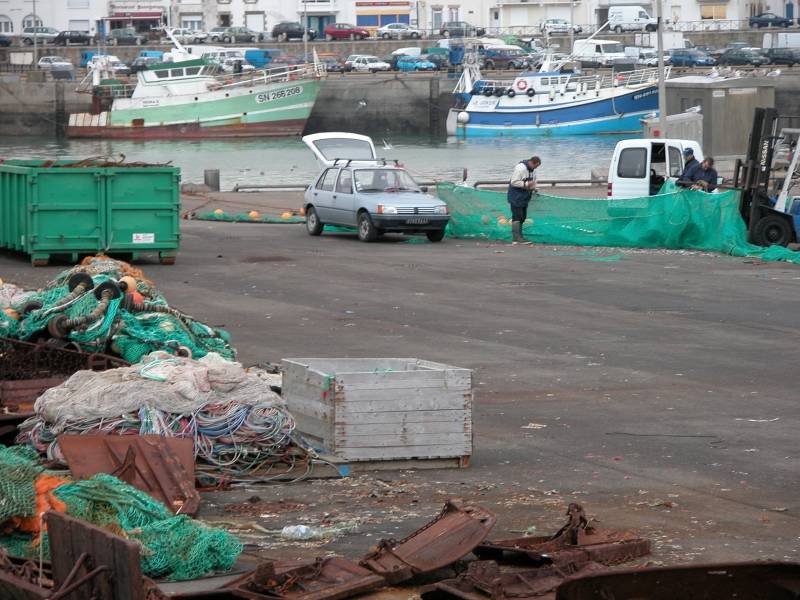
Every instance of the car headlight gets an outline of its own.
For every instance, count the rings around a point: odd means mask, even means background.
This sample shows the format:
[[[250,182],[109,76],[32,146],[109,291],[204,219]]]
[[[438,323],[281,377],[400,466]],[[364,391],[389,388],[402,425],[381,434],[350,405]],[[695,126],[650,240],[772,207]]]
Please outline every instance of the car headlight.
[[[397,214],[398,212],[397,208],[392,206],[387,206],[378,204],[377,207],[377,214]]]
[[[448,207],[445,205],[441,205],[436,207],[435,208],[435,214],[444,215],[448,214]]]

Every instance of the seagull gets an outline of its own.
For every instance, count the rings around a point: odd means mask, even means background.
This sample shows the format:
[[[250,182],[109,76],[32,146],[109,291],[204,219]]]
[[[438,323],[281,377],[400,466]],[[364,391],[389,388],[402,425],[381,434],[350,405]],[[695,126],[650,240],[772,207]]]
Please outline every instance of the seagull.
[[[367,107],[366,106],[367,104],[365,100],[360,100],[358,103],[359,108]]]
[[[382,139],[383,143],[383,149],[385,150],[389,150],[393,149],[393,146],[388,142],[384,139]]]
[[[767,77],[777,77],[781,75],[781,71],[780,69],[776,69],[772,71],[771,71],[766,74]]]

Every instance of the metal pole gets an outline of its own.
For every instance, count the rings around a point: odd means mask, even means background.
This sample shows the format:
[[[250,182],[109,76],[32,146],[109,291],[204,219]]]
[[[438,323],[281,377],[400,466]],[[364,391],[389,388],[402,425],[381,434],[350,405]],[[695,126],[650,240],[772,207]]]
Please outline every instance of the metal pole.
[[[33,43],[33,62],[34,68],[38,68],[38,34],[35,28],[34,30]],[[33,0],[33,8],[34,24],[33,22],[34,27],[38,27],[38,23],[39,19],[36,10],[36,0]]]
[[[572,52],[572,48],[574,48],[574,35],[575,31],[574,26],[574,0],[570,0],[570,52]]]
[[[666,119],[667,115],[664,70],[663,45],[663,37],[662,0],[653,0],[657,11],[657,46],[658,68],[658,96],[659,118],[659,127],[662,137],[666,137]]]
[[[308,30],[307,7],[307,0],[303,0],[303,13],[304,35],[304,62],[308,63]]]

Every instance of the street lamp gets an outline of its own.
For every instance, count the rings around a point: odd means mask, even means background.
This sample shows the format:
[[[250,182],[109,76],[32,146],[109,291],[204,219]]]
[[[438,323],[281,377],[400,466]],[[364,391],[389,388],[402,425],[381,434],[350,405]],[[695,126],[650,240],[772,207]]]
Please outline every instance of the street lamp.
[[[303,15],[304,35],[303,39],[304,43],[304,61],[308,63],[308,30],[307,7],[307,0],[303,0]]]

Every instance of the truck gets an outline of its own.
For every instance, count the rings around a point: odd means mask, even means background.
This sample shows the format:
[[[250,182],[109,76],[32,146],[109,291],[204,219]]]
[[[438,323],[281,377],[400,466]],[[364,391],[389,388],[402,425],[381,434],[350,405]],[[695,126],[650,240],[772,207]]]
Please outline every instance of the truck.
[[[682,49],[691,49],[696,46],[689,40],[684,37],[682,32],[676,31],[662,31],[663,50]],[[634,45],[636,46],[657,48],[657,33],[636,33],[634,36]]]
[[[692,149],[695,158],[699,161],[703,161],[703,153],[700,144],[694,140],[654,138],[655,139],[634,139],[622,140],[617,143],[613,153],[608,175],[608,197],[614,199],[624,199],[639,198],[658,194],[666,179],[678,179],[684,170],[683,151],[688,148]]]
[[[611,66],[618,63],[633,62],[633,60],[627,57],[622,44],[618,41],[610,40],[588,39],[574,40],[574,42],[571,55],[573,59],[579,61],[585,66],[593,65],[606,66]]]
[[[764,49],[777,48],[800,48],[800,33],[781,33],[775,32],[773,33],[766,33],[763,35],[762,46]]]

